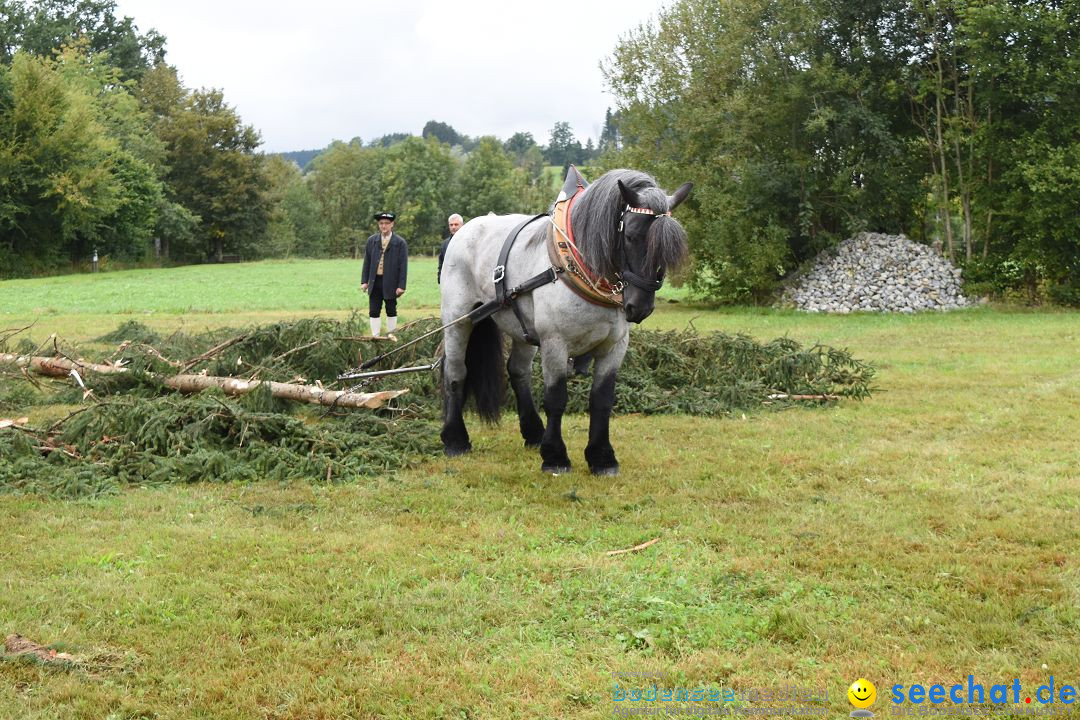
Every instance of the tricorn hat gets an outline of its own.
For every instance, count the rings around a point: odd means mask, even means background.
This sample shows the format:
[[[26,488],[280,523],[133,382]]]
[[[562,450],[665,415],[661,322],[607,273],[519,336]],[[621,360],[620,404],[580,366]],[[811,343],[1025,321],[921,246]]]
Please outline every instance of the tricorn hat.
[[[396,215],[394,213],[386,212],[381,212],[374,215],[374,220],[386,220],[393,221],[396,219]]]

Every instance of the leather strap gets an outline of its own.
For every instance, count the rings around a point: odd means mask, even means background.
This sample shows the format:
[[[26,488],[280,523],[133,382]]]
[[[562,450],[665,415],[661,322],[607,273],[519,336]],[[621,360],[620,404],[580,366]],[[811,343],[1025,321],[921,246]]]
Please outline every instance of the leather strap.
[[[525,341],[538,347],[539,341],[532,336],[527,327],[522,311],[515,301],[518,296],[530,292],[543,285],[555,282],[562,270],[553,266],[527,280],[523,283],[511,289],[507,289],[505,280],[506,266],[511,249],[521,231],[528,225],[538,219],[548,216],[544,213],[532,217],[522,222],[513,229],[507,237],[500,251],[498,262],[493,271],[493,278],[496,294],[494,308],[478,319],[482,319],[508,306],[512,309],[520,324]],[[487,309],[489,303],[476,310]]]

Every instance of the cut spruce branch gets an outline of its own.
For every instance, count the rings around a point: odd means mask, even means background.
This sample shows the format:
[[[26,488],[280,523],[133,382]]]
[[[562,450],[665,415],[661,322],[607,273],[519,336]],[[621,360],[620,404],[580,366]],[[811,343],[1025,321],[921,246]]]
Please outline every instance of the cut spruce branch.
[[[219,388],[228,395],[243,395],[265,386],[273,397],[337,408],[361,408],[376,409],[389,401],[406,393],[408,389],[365,393],[329,390],[318,386],[247,380],[236,378],[184,374],[168,377],[154,376],[165,386],[183,393],[193,393],[212,388]],[[127,368],[54,357],[22,356],[4,353],[0,356],[0,366],[8,365],[31,370],[40,374],[53,377],[65,377],[73,372],[107,374],[128,373]]]
[[[248,334],[246,333],[231,338],[217,345],[205,352],[189,360],[183,365],[182,369],[186,371],[199,363],[213,358],[220,354],[225,350],[234,345],[247,339]]]
[[[150,355],[173,367],[180,368],[184,368],[184,363],[169,359],[149,344],[125,341],[117,349],[112,358],[130,348],[143,350]]]

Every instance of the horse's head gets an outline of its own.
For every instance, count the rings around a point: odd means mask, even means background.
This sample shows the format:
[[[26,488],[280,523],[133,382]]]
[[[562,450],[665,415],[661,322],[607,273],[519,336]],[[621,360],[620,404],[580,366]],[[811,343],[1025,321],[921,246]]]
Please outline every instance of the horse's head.
[[[611,261],[616,270],[616,277],[623,286],[624,310],[628,322],[640,323],[654,311],[655,293],[661,287],[666,271],[682,264],[688,256],[686,232],[679,223],[671,217],[671,211],[688,196],[693,187],[693,183],[685,183],[670,196],[654,185],[643,187],[626,184],[620,178],[617,183],[621,198],[625,204],[620,216]]]
[[[627,169],[608,171],[586,188],[580,199],[572,207],[573,238],[589,270],[607,281],[622,294],[625,317],[629,322],[640,323],[653,312],[656,292],[661,286],[666,271],[683,263],[688,256],[686,233],[680,224],[671,217],[671,211],[689,196],[693,184],[685,183],[669,197],[647,173]]]

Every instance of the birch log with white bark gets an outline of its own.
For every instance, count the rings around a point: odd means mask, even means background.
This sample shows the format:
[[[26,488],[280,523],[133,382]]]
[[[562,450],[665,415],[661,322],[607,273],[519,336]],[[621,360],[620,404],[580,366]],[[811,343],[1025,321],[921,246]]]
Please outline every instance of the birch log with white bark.
[[[163,384],[172,389],[185,393],[194,393],[213,387],[221,388],[228,395],[242,395],[266,385],[274,397],[334,407],[363,408],[375,409],[381,406],[390,400],[406,393],[407,389],[365,393],[357,393],[329,390],[316,386],[291,384],[269,381],[252,381],[236,378],[195,375],[178,375],[163,379]]]
[[[291,384],[268,381],[251,381],[237,378],[195,375],[179,375],[170,377],[157,377],[165,386],[183,393],[193,393],[214,387],[221,388],[227,395],[242,395],[266,384],[274,397],[332,407],[374,409],[382,406],[388,401],[407,393],[408,389],[363,393],[329,390],[316,386]],[[31,370],[38,374],[55,377],[67,377],[73,370],[84,373],[114,374],[127,372],[127,368],[111,365],[98,364],[58,357],[23,356],[0,352],[0,366],[7,365]]]
[[[69,375],[72,370],[76,370],[80,372],[91,372],[103,374],[127,373],[127,369],[119,366],[91,363],[80,360],[72,360],[62,357],[48,357],[16,355],[8,353],[0,353],[0,365],[12,365],[22,368],[27,368],[39,374],[54,377],[64,377]]]

